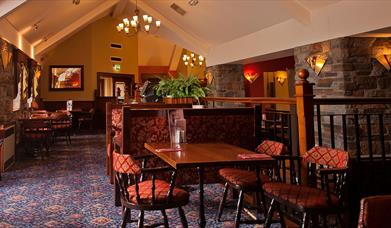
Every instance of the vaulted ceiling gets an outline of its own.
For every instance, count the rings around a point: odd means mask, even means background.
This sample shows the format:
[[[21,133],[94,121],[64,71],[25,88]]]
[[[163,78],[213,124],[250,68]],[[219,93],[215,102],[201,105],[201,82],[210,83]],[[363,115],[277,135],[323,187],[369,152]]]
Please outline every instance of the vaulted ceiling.
[[[185,48],[192,50],[209,57],[209,64],[216,64],[241,61],[248,58],[252,59],[262,55],[279,52],[284,53],[296,46],[332,38],[360,33],[375,29],[386,27],[388,18],[391,1],[378,1],[364,0],[360,1],[340,0],[201,0],[194,6],[189,5],[187,0],[138,0],[138,7],[143,11],[162,21],[162,27],[158,35]],[[0,4],[0,18],[11,25],[17,33],[33,46],[37,55],[42,54],[68,37],[99,18],[110,15],[119,21],[124,16],[133,14],[135,7],[135,0],[80,0],[80,4],[74,4],[75,0],[2,0]],[[170,7],[174,3],[187,13],[181,15]],[[115,28],[106,28],[115,32]]]

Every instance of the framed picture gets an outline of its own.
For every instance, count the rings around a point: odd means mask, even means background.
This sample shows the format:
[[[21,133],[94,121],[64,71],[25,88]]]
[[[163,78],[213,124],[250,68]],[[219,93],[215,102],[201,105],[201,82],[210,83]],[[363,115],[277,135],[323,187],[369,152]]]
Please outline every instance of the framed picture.
[[[84,88],[83,80],[84,76],[84,67],[81,65],[61,65],[57,66],[53,65],[49,67],[49,89],[53,91],[72,90],[83,90]]]

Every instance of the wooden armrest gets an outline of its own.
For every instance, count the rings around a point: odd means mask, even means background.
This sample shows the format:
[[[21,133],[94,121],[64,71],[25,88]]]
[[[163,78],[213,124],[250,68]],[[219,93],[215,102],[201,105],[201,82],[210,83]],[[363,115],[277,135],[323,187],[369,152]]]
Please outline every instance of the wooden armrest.
[[[342,174],[347,172],[348,168],[323,168],[318,170],[319,174],[323,175],[328,174]]]
[[[142,168],[141,171],[143,173],[157,173],[171,171],[175,170],[174,168],[166,166],[167,167],[162,167],[146,168]]]

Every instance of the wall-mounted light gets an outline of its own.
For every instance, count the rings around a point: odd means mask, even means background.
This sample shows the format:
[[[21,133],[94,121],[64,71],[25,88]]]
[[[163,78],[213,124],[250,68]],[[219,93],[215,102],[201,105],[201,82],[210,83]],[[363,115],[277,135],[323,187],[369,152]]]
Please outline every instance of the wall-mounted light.
[[[208,72],[205,76],[206,80],[207,78],[207,83],[210,85],[213,83],[214,77],[212,73],[213,72]]]
[[[391,67],[391,54],[384,54],[376,56],[376,59],[385,67],[387,71],[390,71]]]
[[[316,74],[316,75],[320,75],[319,74],[324,66],[327,60],[327,53],[319,53],[308,56],[305,60],[308,63],[310,67]]]
[[[259,74],[255,72],[246,72],[245,71],[244,76],[250,83],[253,83],[258,78]]]
[[[279,82],[281,86],[283,85],[288,76],[287,73],[287,71],[276,71],[274,74],[275,79],[276,77],[277,82]]]

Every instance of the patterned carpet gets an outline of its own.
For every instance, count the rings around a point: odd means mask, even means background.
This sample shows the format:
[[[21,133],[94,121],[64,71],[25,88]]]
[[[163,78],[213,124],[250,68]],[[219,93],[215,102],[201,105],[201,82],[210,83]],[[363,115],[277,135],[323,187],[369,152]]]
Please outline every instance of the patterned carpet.
[[[61,142],[56,144],[56,148],[52,149],[50,158],[45,160],[37,159],[21,160],[3,175],[3,179],[0,183],[0,227],[117,227],[121,221],[120,208],[114,206],[113,193],[113,186],[109,184],[108,179],[105,174],[104,163],[104,135],[84,135],[73,137],[71,146]],[[207,227],[232,227],[233,223],[229,221],[221,223],[215,221],[214,218],[223,189],[221,184],[206,185],[205,195]],[[190,227],[197,227],[198,209],[198,191],[197,186],[190,186],[191,199],[189,204],[184,208]],[[166,212],[169,217],[170,227],[181,227],[177,210],[171,210]],[[160,212],[146,212],[145,223],[155,222],[162,219]],[[222,219],[230,220],[234,218],[234,208],[226,208]],[[137,211],[132,211],[132,218],[137,217]],[[261,227],[252,225],[243,225],[240,227]]]

